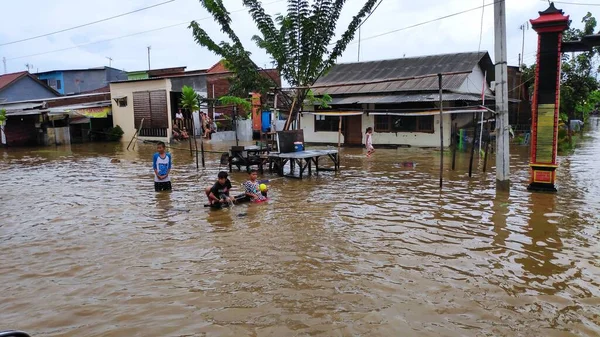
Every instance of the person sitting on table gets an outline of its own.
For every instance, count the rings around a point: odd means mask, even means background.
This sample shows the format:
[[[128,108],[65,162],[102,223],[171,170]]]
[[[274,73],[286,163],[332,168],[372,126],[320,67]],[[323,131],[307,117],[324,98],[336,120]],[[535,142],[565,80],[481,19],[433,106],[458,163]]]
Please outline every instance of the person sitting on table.
[[[206,194],[210,204],[213,205],[217,203],[222,203],[233,202],[234,200],[229,194],[232,187],[230,180],[228,178],[228,172],[222,171],[218,173],[217,180],[213,186],[205,189]]]

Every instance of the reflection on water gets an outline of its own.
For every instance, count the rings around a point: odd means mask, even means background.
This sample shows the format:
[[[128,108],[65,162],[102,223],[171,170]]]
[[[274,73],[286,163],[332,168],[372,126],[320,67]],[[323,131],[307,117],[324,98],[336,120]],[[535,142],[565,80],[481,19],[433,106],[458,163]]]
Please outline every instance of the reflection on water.
[[[592,121],[593,130],[573,155],[561,159],[558,194],[531,194],[525,190],[528,182],[527,147],[512,147],[513,190],[508,194],[496,194],[494,171],[467,176],[468,155],[459,155],[455,172],[446,171],[443,193],[437,187],[439,152],[415,149],[381,150],[367,160],[359,149],[344,149],[341,173],[326,173],[305,180],[271,179],[269,204],[241,205],[222,210],[205,209],[203,188],[213,183],[219,170],[219,154],[209,154],[206,169],[197,171],[188,151],[174,149],[173,192],[154,193],[150,164],[153,145],[140,145],[140,150],[128,151],[120,144],[93,144],[58,148],[14,149],[0,153],[4,181],[0,195],[0,294],[0,329],[19,328],[39,336],[519,336],[600,336],[600,232],[600,180],[596,172],[600,167],[600,127]],[[232,182],[240,190],[245,173],[233,173]],[[225,145],[208,145],[209,150],[223,150]],[[110,163],[110,158],[121,158],[121,163]],[[408,161],[418,164],[414,167],[401,164]]]

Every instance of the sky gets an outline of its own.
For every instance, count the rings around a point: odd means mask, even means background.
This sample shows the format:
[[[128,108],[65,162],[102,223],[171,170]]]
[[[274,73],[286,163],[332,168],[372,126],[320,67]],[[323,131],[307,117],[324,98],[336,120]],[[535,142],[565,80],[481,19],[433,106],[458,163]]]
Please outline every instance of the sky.
[[[0,59],[5,57],[7,73],[25,70],[28,63],[32,72],[68,69],[88,68],[108,65],[128,71],[148,69],[147,47],[150,46],[151,68],[187,66],[187,70],[206,69],[218,61],[219,57],[195,43],[188,25],[191,20],[197,20],[215,41],[226,39],[197,0],[174,0],[165,4],[107,21],[19,43],[3,44],[84,24],[164,2],[169,0],[46,0],[2,1],[2,26],[0,34]],[[384,0],[361,29],[360,61],[389,59],[425,55],[486,50],[494,60],[494,39],[493,4],[484,8],[482,25],[482,9],[475,10],[449,18],[407,29],[403,28],[480,6],[493,0]],[[506,0],[508,57],[508,65],[518,65],[518,57],[522,47],[523,32],[520,27],[548,7],[548,2],[541,0]],[[248,12],[243,8],[242,0],[223,0],[231,15],[234,29],[259,66],[270,66],[270,57],[256,47],[250,38],[258,33]],[[600,19],[600,0],[568,0],[556,2],[556,6],[564,10],[573,20],[572,27],[582,27],[581,18],[589,11]],[[338,21],[337,34],[341,34],[362,6],[364,0],[348,0]],[[535,61],[537,35],[532,29],[525,30],[524,62],[529,65]],[[268,14],[285,13],[286,0],[263,0],[263,6]],[[358,61],[358,39],[357,36],[337,62],[354,62]]]

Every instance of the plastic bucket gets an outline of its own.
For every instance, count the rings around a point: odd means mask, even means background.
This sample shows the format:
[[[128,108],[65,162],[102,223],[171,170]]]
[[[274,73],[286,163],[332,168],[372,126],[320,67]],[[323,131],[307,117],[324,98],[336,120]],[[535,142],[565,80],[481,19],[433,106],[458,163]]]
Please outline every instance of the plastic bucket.
[[[300,152],[304,150],[303,143],[301,142],[294,142],[294,146],[295,152]]]

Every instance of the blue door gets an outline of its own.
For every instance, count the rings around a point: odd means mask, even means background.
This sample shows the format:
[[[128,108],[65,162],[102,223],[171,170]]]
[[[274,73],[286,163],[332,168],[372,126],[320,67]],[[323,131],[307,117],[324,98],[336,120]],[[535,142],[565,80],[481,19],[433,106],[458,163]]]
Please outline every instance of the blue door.
[[[271,112],[269,111],[264,111],[262,112],[261,121],[261,128],[263,132],[267,132],[271,127]]]

